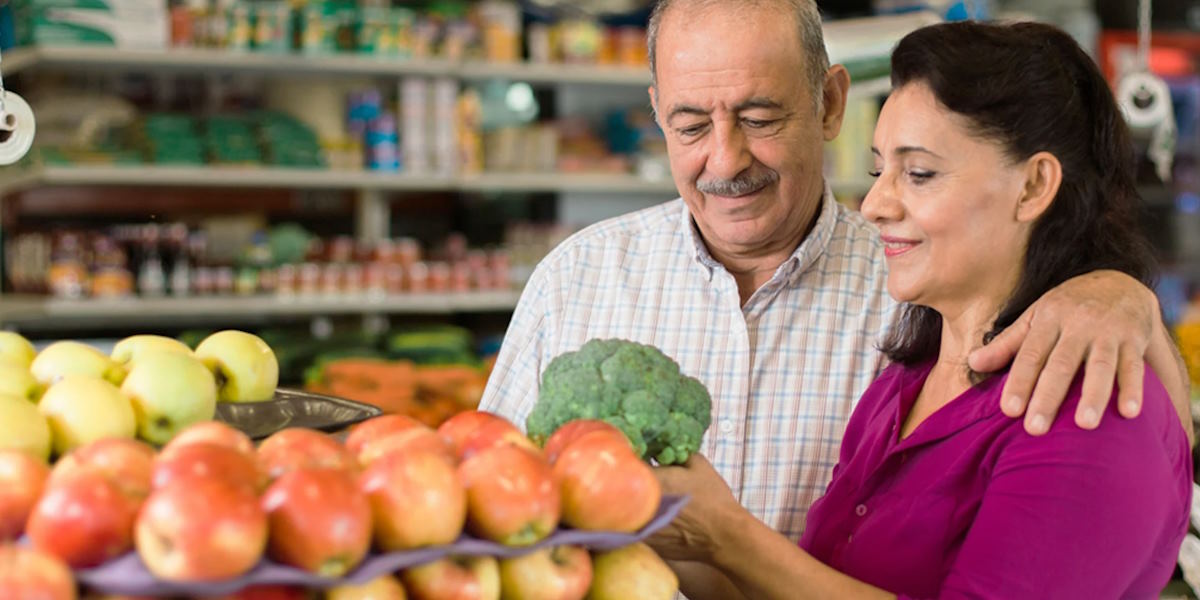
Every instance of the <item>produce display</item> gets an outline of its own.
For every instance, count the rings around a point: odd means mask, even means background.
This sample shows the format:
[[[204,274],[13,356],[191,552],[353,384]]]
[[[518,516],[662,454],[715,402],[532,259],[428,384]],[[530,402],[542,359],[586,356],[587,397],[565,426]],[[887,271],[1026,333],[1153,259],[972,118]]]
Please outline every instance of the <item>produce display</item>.
[[[140,439],[155,445],[165,444],[186,427],[215,418],[217,402],[254,402],[272,399],[277,388],[279,367],[273,350],[260,338],[247,332],[229,330],[217,332],[201,340],[194,351],[178,340],[155,335],[135,335],[119,341],[108,356],[88,344],[70,340],[54,342],[39,352],[25,339],[11,332],[0,333],[0,448],[19,448],[47,461],[52,456],[63,457],[75,449],[106,438]]]
[[[255,444],[245,433],[211,418],[216,402],[253,402],[273,395],[278,369],[273,352],[262,339],[244,332],[222,331],[204,338],[194,350],[174,340],[140,335],[121,341],[107,357],[78,342],[58,342],[29,359],[23,350],[0,363],[18,370],[27,365],[43,394],[0,396],[0,418],[22,405],[28,416],[0,422],[0,598],[75,598],[77,592],[151,597],[246,598],[556,599],[673,598],[679,584],[668,566],[641,541],[673,520],[688,499],[664,496],[645,452],[610,417],[569,420],[535,441],[499,415],[473,410],[459,412],[434,428],[406,415],[390,414],[363,421],[335,436],[311,429],[284,428]],[[601,361],[610,377],[645,384],[648,380],[620,370],[636,363]],[[627,342],[607,341],[610,359],[629,349],[648,352]],[[675,367],[674,398],[692,392]],[[653,357],[643,372],[664,373],[662,361]],[[0,349],[23,347],[9,336]]]
[[[552,360],[544,372],[538,400],[526,423],[527,432],[534,441],[543,441],[560,427],[575,419],[600,419],[623,431],[639,455],[663,465],[680,464],[698,450],[702,437],[711,423],[711,398],[705,386],[694,378],[682,374],[677,363],[655,347],[624,340],[590,340],[577,351],[561,354]]]

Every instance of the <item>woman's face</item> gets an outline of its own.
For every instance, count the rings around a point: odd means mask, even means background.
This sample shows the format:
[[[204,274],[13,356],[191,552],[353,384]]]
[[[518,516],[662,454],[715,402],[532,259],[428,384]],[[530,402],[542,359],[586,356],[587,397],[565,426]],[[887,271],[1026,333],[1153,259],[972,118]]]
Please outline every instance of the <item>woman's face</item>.
[[[1017,212],[1027,181],[1025,166],[1006,157],[998,144],[970,132],[966,119],[940,105],[931,90],[923,83],[912,83],[892,92],[881,112],[874,135],[873,152],[877,179],[863,202],[862,213],[879,228],[887,257],[889,293],[898,301],[930,306],[947,318],[975,307],[995,311],[1010,295],[1020,274],[1029,225],[1018,221]]]

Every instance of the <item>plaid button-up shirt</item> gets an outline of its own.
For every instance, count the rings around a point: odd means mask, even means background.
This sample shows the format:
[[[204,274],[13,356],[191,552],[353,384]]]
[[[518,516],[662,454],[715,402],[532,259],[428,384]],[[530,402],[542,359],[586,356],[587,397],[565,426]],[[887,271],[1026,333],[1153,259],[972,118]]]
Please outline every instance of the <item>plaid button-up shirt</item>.
[[[594,338],[623,338],[654,345],[679,362],[684,373],[697,377],[713,394],[713,423],[701,447],[744,506],[761,520],[795,540],[801,535],[809,506],[822,495],[836,463],[842,435],[854,405],[883,366],[875,345],[891,321],[896,306],[886,292],[886,268],[877,232],[858,214],[838,204],[827,190],[818,220],[810,234],[743,307],[735,280],[707,251],[681,199],[590,226],[561,244],[537,267],[518,304],[480,408],[501,414],[522,425],[537,399],[540,375],[551,359]]]

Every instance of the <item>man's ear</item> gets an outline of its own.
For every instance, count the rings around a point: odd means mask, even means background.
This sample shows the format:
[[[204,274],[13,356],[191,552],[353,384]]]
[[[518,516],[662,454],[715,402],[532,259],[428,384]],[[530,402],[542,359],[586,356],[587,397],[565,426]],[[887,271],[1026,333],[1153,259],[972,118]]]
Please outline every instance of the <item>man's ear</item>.
[[[1051,205],[1057,195],[1062,182],[1062,167],[1057,157],[1050,153],[1044,151],[1035,154],[1026,161],[1026,182],[1022,196],[1017,206],[1016,218],[1020,222],[1032,222],[1041,216]]]
[[[845,67],[839,64],[835,64],[825,74],[822,96],[822,109],[821,114],[824,141],[832,141],[838,134],[844,118],[850,82],[850,76]]]

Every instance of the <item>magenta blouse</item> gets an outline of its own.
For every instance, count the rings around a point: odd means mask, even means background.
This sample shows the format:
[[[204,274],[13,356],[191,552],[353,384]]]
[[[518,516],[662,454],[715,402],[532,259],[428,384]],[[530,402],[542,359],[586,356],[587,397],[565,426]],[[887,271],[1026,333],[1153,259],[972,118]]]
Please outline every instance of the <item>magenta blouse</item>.
[[[906,598],[1158,598],[1173,571],[1186,529],[1191,496],[1192,462],[1186,436],[1160,380],[1146,367],[1143,414],[1131,421],[1117,415],[1115,398],[1097,431],[1084,431],[1073,424],[1083,377],[1078,377],[1048,435],[1034,438],[1024,432],[1021,421],[1006,417],[998,407],[1005,374],[971,388],[928,418],[902,443],[897,434],[933,364],[917,367],[889,366],[865,393],[848,423],[837,466],[824,496],[811,507],[800,546],[826,564],[846,574]]]

